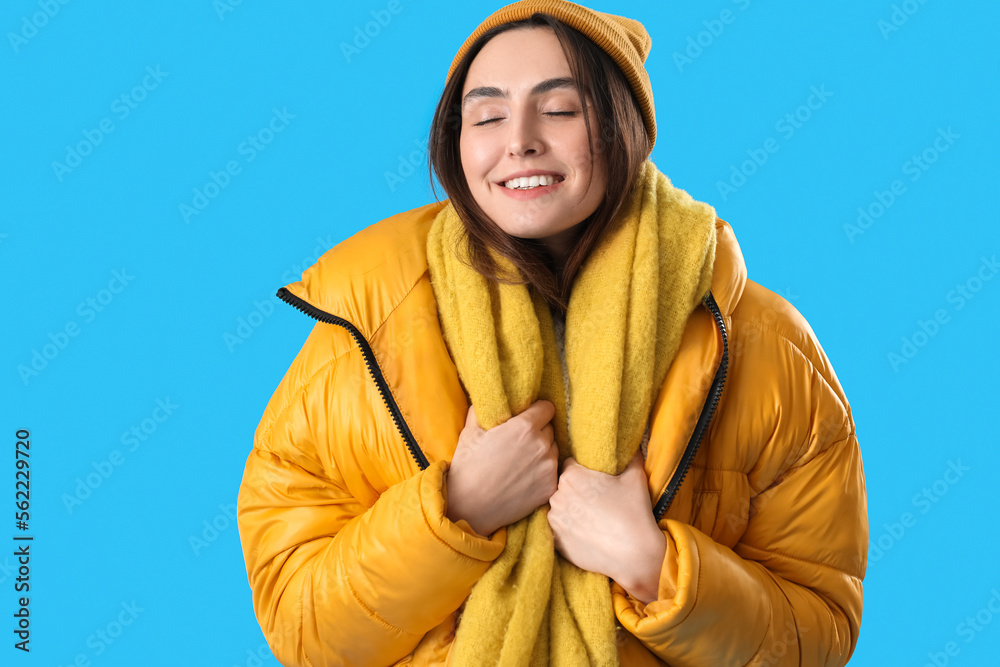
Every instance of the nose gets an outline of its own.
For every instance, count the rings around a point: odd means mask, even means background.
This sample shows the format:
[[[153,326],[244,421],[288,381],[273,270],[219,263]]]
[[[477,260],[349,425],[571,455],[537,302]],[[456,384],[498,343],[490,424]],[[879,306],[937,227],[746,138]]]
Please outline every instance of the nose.
[[[537,124],[530,114],[512,114],[508,124],[507,151],[510,156],[534,155],[540,153],[543,149],[543,143],[539,134]]]

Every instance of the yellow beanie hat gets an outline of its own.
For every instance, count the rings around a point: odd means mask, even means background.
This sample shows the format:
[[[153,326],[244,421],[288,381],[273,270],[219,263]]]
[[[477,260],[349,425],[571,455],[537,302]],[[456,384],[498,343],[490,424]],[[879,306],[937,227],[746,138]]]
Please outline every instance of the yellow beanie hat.
[[[655,144],[656,133],[654,105],[650,80],[644,64],[651,48],[651,38],[642,24],[633,19],[596,11],[566,0],[521,0],[501,8],[486,18],[465,41],[454,58],[446,79],[446,83],[473,43],[484,33],[490,29],[503,24],[528,18],[535,13],[548,14],[568,25],[586,36],[610,56],[622,71],[632,90],[638,103],[650,141],[650,146]]]

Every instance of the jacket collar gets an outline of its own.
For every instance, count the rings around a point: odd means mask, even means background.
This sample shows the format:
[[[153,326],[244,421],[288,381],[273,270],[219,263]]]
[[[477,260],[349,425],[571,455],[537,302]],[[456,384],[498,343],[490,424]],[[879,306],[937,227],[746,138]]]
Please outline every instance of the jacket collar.
[[[746,286],[747,274],[744,258],[731,226],[721,218],[717,218],[717,244],[711,284],[711,291],[723,315],[727,318],[727,322],[740,299]]]

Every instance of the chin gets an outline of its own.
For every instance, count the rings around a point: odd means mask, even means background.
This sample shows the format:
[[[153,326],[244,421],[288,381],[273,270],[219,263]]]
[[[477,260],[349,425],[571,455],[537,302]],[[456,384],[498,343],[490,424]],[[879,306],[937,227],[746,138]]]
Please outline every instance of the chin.
[[[524,224],[512,225],[499,225],[507,234],[519,238],[531,240],[537,240],[545,238],[558,232],[547,231],[552,227],[548,225],[532,222]]]

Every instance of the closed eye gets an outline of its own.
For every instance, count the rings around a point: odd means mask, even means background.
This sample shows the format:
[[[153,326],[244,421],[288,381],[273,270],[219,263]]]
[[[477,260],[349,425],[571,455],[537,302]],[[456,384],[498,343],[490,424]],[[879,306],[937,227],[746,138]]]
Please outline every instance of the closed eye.
[[[575,111],[560,111],[558,112],[546,112],[545,115],[556,116],[574,116],[578,113]],[[474,126],[483,126],[503,119],[498,117],[496,118],[488,119],[474,124]]]

